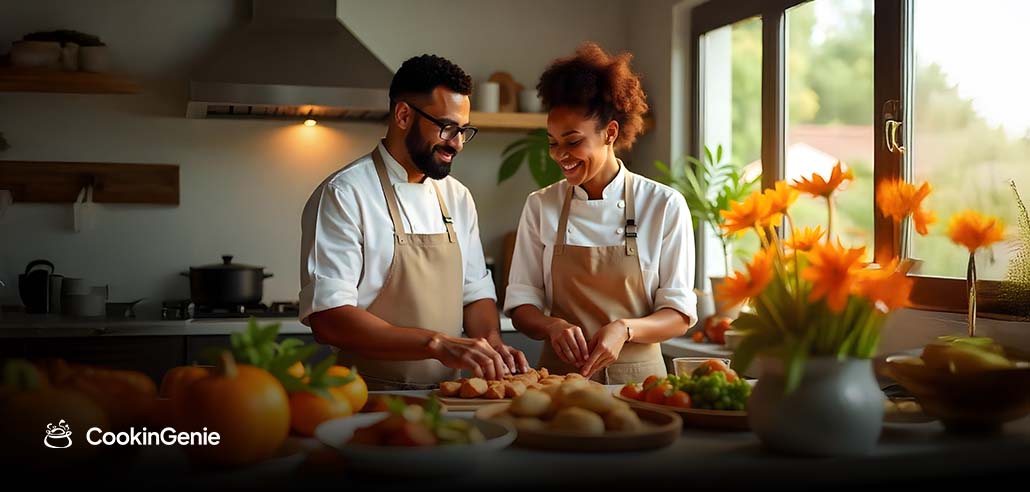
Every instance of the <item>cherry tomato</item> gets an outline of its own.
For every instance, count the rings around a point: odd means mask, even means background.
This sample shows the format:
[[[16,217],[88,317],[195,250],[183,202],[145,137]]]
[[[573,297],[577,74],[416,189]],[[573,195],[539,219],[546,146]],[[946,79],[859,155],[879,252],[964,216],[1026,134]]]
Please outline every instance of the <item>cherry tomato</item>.
[[[624,385],[620,391],[620,394],[624,397],[635,400],[640,400],[642,395],[642,390],[638,384],[628,383]]]
[[[695,331],[692,336],[692,340],[697,343],[703,343],[704,341],[705,336],[703,332],[704,331]]]
[[[691,408],[691,400],[689,394],[681,390],[677,390],[668,395],[665,400],[664,404],[667,405],[679,408]]]
[[[644,391],[648,390],[657,384],[659,380],[658,376],[654,375],[649,375],[651,376],[646,377],[643,383],[643,389]]]
[[[673,391],[672,386],[666,383],[661,383],[646,391],[644,398],[645,402],[657,404],[664,404],[667,395]]]

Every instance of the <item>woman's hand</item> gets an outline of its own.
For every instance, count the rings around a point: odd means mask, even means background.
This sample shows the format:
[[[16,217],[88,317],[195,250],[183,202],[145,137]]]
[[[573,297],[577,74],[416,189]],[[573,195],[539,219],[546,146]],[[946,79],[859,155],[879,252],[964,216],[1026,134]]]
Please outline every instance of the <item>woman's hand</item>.
[[[553,322],[547,326],[548,336],[552,349],[563,362],[576,367],[581,367],[586,360],[589,353],[588,346],[582,328],[555,317]]]
[[[523,352],[504,343],[500,336],[487,337],[488,343],[500,354],[511,374],[522,373],[527,373],[531,368]]]
[[[617,360],[628,337],[627,323],[623,320],[616,320],[601,328],[590,340],[590,356],[580,370],[582,375],[589,378],[597,371],[609,366]]]

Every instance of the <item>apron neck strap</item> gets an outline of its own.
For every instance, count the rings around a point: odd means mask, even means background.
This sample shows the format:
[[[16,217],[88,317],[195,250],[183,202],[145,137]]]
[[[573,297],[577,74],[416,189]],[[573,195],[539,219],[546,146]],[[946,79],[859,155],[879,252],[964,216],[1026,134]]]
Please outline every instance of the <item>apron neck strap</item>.
[[[630,173],[628,169],[624,169],[625,174],[624,191],[624,198],[625,228],[624,226],[626,254],[629,256],[636,256],[638,251],[637,244],[637,232],[638,228],[636,224],[635,209],[635,204],[633,188],[634,175]]]
[[[636,256],[638,251],[637,244],[637,234],[638,230],[635,217],[635,208],[633,187],[633,175],[623,165],[624,179],[624,196],[625,242],[626,254],[630,256]],[[564,200],[559,220],[556,240],[554,248],[554,255],[563,255],[566,243],[566,234],[571,202],[575,188],[570,185]]]
[[[555,245],[553,254],[558,255],[563,254],[566,243],[566,235],[570,206],[574,191],[574,187],[570,185],[564,200],[559,220]]]
[[[389,212],[395,231],[395,237],[398,244],[405,244],[409,242],[408,235],[405,231],[401,217],[397,198],[393,187],[390,182],[388,172],[378,145],[372,154],[376,170],[387,204]],[[443,201],[438,185],[433,181],[434,190],[437,198],[442,218],[446,228],[449,242],[454,243],[456,239],[456,234],[453,225],[453,221]]]
[[[434,179],[432,182],[439,206],[440,210],[447,232],[449,242],[454,243],[456,240],[456,236],[453,225],[453,219],[450,215],[441,195],[441,194],[438,186]]]
[[[390,181],[386,166],[380,151],[380,147],[377,146],[372,155],[376,170],[387,204],[389,212],[395,231],[395,237],[398,244],[407,244],[408,240],[400,214],[397,198],[393,187]]]

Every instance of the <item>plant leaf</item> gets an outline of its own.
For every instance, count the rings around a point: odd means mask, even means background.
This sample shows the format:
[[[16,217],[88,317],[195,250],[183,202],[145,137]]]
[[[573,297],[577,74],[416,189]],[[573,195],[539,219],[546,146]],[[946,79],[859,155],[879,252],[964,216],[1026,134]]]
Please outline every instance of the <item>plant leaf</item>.
[[[513,176],[519,169],[527,153],[527,149],[523,149],[511,154],[503,160],[498,172],[498,184],[499,184]]]

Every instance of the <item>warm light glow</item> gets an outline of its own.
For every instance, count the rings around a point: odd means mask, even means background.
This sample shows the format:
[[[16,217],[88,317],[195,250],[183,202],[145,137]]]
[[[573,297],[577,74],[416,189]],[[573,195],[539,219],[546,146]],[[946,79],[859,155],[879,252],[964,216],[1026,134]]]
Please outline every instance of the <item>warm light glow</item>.
[[[316,120],[312,119],[306,119],[303,124],[308,127],[312,127],[316,125],[317,124]]]

